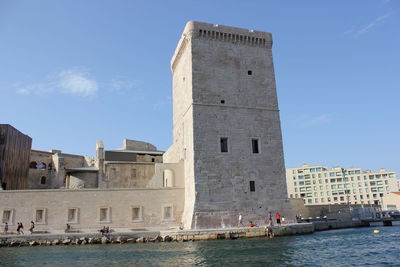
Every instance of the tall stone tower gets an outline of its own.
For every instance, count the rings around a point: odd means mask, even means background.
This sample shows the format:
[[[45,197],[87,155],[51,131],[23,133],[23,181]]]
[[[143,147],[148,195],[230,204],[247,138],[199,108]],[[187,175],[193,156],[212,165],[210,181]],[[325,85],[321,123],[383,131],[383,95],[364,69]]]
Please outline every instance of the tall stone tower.
[[[236,226],[239,213],[243,215],[245,221],[252,220],[260,223],[266,220],[268,212],[279,212],[287,218],[294,218],[287,196],[282,139],[272,56],[272,38],[270,33],[190,21],[186,25],[171,62],[173,77],[173,144],[164,157],[164,162],[184,162],[185,170],[185,210],[182,218],[185,227],[193,229]]]

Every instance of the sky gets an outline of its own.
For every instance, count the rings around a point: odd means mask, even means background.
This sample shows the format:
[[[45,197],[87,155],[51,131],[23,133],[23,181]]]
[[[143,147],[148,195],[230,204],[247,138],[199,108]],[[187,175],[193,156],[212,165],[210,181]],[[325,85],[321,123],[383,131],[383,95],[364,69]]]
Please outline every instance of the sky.
[[[172,143],[172,112],[170,60],[187,21],[193,20],[271,32],[274,40],[273,51],[284,146],[286,167],[297,167],[305,163],[313,165],[352,167],[375,170],[383,168],[400,172],[400,87],[400,0],[338,0],[334,1],[260,0],[145,1],[99,0],[46,0],[38,1],[0,0],[0,123],[10,124],[34,139],[32,149],[44,150],[59,149],[66,153],[94,156],[96,140],[103,140],[107,150],[121,147],[124,138],[146,141],[156,145],[159,150],[167,150]]]

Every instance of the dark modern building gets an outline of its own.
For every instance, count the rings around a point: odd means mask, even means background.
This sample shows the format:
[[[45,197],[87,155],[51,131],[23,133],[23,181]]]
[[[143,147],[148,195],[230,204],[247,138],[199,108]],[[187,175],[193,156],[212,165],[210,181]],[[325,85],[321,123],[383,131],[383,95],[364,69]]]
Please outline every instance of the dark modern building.
[[[0,124],[0,187],[6,190],[27,189],[28,183],[27,184],[29,169],[29,164],[32,141],[32,138],[22,133],[9,124]]]

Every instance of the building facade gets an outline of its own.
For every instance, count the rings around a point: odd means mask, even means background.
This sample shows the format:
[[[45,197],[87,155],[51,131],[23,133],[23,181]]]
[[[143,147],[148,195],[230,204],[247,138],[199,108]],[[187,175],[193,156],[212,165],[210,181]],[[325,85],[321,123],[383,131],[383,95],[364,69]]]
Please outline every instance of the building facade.
[[[24,189],[28,189],[28,180],[29,162],[32,139],[28,136],[22,133],[10,125],[6,124],[0,124],[0,189],[7,190]]]
[[[258,221],[263,220],[268,212],[283,212],[288,219],[294,217],[287,196],[284,168],[283,148],[272,55],[272,37],[270,33],[192,21],[187,23],[171,62],[173,77],[173,144],[164,155],[164,162],[183,162],[185,173],[185,205],[183,221],[186,228],[210,228],[236,224],[239,212],[249,220]]]
[[[382,200],[383,204],[385,210],[400,210],[400,192],[392,192],[390,193],[385,195]]]
[[[377,172],[373,172],[369,170],[363,170],[360,168],[350,168],[344,169],[337,167],[330,169],[322,165],[312,166],[306,164],[297,168],[286,168],[286,178],[288,189],[288,198],[303,198],[306,205],[337,204],[370,204],[381,205],[382,199],[387,193],[399,191],[398,184],[398,180],[394,171],[388,171],[381,169]]]

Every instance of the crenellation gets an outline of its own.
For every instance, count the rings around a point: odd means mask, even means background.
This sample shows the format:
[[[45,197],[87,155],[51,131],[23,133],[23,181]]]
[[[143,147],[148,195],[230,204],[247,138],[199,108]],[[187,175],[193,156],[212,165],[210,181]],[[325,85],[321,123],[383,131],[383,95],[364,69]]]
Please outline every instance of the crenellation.
[[[253,36],[237,34],[229,32],[214,31],[214,30],[210,31],[210,30],[199,29],[198,31],[198,35],[196,36],[191,36],[192,38],[195,37],[207,39],[211,40],[215,40],[234,43],[235,44],[239,44],[243,45],[243,44],[251,46],[264,47],[270,49],[272,45],[272,41],[268,42],[266,38],[261,38]]]

